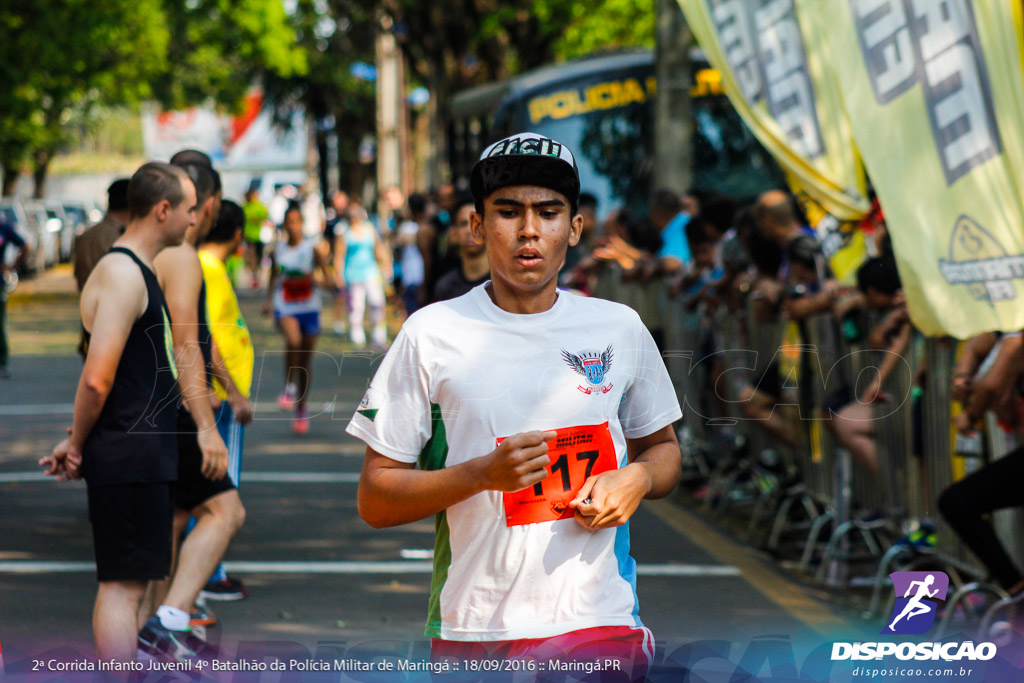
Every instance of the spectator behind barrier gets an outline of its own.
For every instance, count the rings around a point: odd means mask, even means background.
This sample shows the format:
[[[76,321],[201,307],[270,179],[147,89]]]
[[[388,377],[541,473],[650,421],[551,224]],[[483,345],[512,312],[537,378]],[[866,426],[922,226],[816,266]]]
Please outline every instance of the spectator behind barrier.
[[[877,479],[879,473],[873,403],[886,398],[881,392],[883,384],[901,362],[910,342],[912,330],[895,262],[888,258],[871,258],[857,270],[858,294],[846,301],[838,302],[834,310],[838,319],[846,319],[856,307],[885,312],[882,322],[874,328],[867,338],[867,347],[885,351],[876,375],[857,397],[854,392],[859,387],[841,386],[826,398],[824,408],[834,417],[825,423],[840,445],[849,451],[855,463]]]
[[[775,278],[762,275],[760,308],[759,315],[763,318],[774,313],[771,309],[774,302],[778,301],[786,318],[798,321],[830,310],[838,289],[812,230],[800,224],[792,197],[783,192],[771,191],[761,195],[753,207],[753,216],[760,234],[781,248],[783,255],[782,264]],[[776,410],[784,384],[778,360],[772,359],[756,371],[753,381],[740,392],[739,399],[747,417],[770,436],[795,447],[797,439],[792,426],[781,410]],[[799,365],[805,369],[810,366],[805,362]]]

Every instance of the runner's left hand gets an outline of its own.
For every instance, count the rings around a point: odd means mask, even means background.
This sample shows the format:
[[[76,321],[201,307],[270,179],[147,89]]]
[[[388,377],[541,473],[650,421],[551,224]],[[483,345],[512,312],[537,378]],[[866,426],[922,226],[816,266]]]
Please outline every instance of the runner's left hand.
[[[575,520],[588,529],[595,530],[620,526],[628,521],[635,512],[643,498],[650,492],[652,484],[650,478],[642,464],[632,463],[624,468],[605,472],[588,478],[569,506],[576,509]]]

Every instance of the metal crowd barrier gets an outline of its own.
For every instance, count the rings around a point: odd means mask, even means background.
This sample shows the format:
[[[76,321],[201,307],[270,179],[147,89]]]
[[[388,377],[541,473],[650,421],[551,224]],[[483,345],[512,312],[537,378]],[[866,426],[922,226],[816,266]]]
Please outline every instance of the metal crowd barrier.
[[[754,297],[748,297],[742,312],[720,307],[712,313],[683,311],[679,301],[668,296],[663,282],[624,283],[617,265],[601,272],[593,295],[631,305],[647,324],[664,330],[665,357],[685,415],[681,432],[689,442],[681,444],[712,491],[705,499],[705,510],[721,514],[737,500],[736,491],[752,492],[748,537],[777,550],[786,533],[807,532],[799,566],[806,572],[817,563],[815,577],[833,588],[847,585],[851,563],[874,562],[871,601],[866,614],[888,616],[882,595],[893,605],[888,575],[891,571],[940,568],[950,576],[951,592],[938,636],[948,632],[955,617],[968,612],[966,600],[972,592],[988,593],[998,598],[981,620],[980,638],[1012,602],[1004,591],[988,581],[984,571],[940,516],[936,500],[948,486],[983,464],[982,458],[957,454],[950,389],[959,344],[947,338],[915,338],[882,389],[887,398],[872,405],[879,475],[877,480],[852,462],[850,454],[838,446],[827,425],[832,394],[845,386],[856,401],[882,360],[884,352],[868,350],[843,338],[832,315],[823,315],[804,321],[797,346],[783,346],[784,321],[756,319]],[[758,382],[769,358],[782,359],[799,351],[801,375],[786,382],[779,408],[790,411],[800,437],[797,449],[783,449],[744,415],[739,399],[744,386]],[[771,489],[753,475],[757,456],[770,448],[777,451],[786,471],[799,471],[800,484]],[[1010,510],[993,515],[997,532],[1018,564],[1024,567],[1024,510]],[[714,431],[708,427],[727,426],[747,444],[745,463],[723,457],[712,461]],[[709,329],[726,373],[714,388],[725,400],[717,403],[709,392],[710,362],[701,362]],[[985,434],[987,457],[1003,457],[1019,443],[991,421]],[[934,525],[936,544],[907,542],[907,534],[922,523]],[[914,385],[919,369],[925,378],[922,388]]]

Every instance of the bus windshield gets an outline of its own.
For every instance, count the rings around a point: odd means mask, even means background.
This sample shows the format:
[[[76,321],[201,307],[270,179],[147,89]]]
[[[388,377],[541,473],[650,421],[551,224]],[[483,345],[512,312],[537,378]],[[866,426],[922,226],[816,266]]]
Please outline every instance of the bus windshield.
[[[645,106],[632,106],[587,113],[560,120],[547,120],[533,126],[533,131],[559,141],[568,146],[574,153],[579,169],[582,191],[594,195],[598,201],[598,212],[601,216],[613,208],[624,207],[643,212],[647,201],[649,171],[646,141],[650,138],[650,118]]]
[[[502,137],[527,130],[558,140],[573,151],[579,168],[582,190],[597,197],[599,217],[621,207],[646,216],[653,183],[653,104],[657,89],[651,53],[622,53],[543,68],[503,82],[460,93],[452,123],[453,139],[451,165],[456,181],[465,183],[479,148]],[[695,60],[692,64],[695,84],[691,91],[691,187],[697,191],[716,192],[747,201],[766,189],[785,186],[779,168],[746,127],[721,90],[719,74]],[[671,187],[678,194],[691,188]]]

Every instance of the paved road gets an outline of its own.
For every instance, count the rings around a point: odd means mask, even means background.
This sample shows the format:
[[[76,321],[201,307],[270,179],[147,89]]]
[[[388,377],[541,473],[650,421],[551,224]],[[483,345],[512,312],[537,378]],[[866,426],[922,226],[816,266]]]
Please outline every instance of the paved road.
[[[228,553],[233,569],[252,590],[248,600],[216,606],[223,625],[214,635],[227,655],[252,647],[253,642],[282,641],[297,651],[329,647],[350,653],[392,652],[404,657],[427,651],[422,629],[429,586],[429,559],[433,541],[433,522],[427,521],[375,532],[359,519],[355,507],[356,480],[364,449],[343,431],[379,357],[349,350],[337,338],[326,339],[315,363],[311,431],[306,437],[293,436],[288,418],[272,402],[281,386],[280,358],[270,324],[257,314],[258,299],[247,295],[242,303],[264,357],[257,362],[257,418],[247,433],[241,493],[249,514],[247,523]],[[76,324],[74,300],[58,296],[34,304],[30,298],[13,307],[14,378],[0,383],[0,640],[9,673],[27,666],[27,661],[60,646],[90,654],[90,611],[95,588],[83,484],[41,481],[34,462],[57,442],[70,421],[70,409],[81,363],[71,352]],[[793,641],[799,654],[851,628],[806,591],[669,500],[642,505],[632,525],[634,555],[641,567],[638,589],[642,616],[657,637],[661,657],[695,640],[720,639],[734,643],[723,662],[765,642]]]

